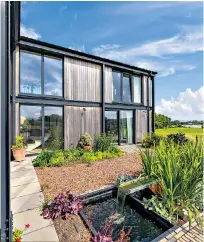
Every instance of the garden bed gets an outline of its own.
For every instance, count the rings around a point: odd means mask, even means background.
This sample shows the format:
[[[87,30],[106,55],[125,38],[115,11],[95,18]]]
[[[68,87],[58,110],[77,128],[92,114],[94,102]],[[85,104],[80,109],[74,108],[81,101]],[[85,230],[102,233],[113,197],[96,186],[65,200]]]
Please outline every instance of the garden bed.
[[[126,154],[125,156],[117,158],[103,160],[95,162],[91,165],[85,164],[80,164],[75,163],[74,165],[57,167],[47,167],[41,168],[35,167],[41,187],[42,187],[45,199],[49,199],[54,197],[57,193],[66,191],[71,190],[75,193],[79,194],[84,193],[90,190],[94,190],[115,183],[118,175],[126,173],[127,174],[140,173],[142,169],[142,165],[139,157],[135,154]]]

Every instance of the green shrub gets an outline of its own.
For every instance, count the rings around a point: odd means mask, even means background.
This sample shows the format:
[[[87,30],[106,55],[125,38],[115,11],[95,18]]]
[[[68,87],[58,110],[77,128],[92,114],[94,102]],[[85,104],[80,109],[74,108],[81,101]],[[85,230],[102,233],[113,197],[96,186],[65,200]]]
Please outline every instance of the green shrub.
[[[97,135],[96,133],[94,136],[93,147],[93,151],[96,152],[100,151],[103,152],[108,151],[112,149],[113,149],[113,138],[112,134],[108,133],[108,134]]]
[[[24,137],[22,136],[17,136],[15,137],[16,143],[16,144],[12,146],[12,149],[20,149],[24,148],[24,144],[23,141]]]
[[[53,151],[55,151],[59,150],[63,148],[63,140],[58,138],[59,139],[54,139],[50,140],[47,146],[47,149]]]
[[[161,198],[165,204],[168,211],[170,217],[174,215],[177,219],[185,209],[188,213],[190,224],[194,217],[198,223],[202,225],[202,220],[199,214],[198,209],[202,195],[203,175],[203,170],[202,166],[203,156],[202,144],[203,143],[199,142],[195,144],[191,142],[187,142],[181,146],[180,144],[176,144],[173,140],[169,141],[161,141],[159,145],[154,148],[152,152],[143,153],[142,161],[144,166],[144,171],[146,175],[153,175],[161,180],[162,190]]]
[[[50,160],[52,156],[52,152],[45,150],[41,152],[32,162],[35,167],[44,167],[48,166]]]
[[[151,133],[153,134],[149,134],[145,136],[142,140],[142,145],[143,147],[148,148],[159,145],[159,143],[162,139],[164,137],[154,134],[156,133]]]
[[[88,133],[84,133],[81,138],[79,142],[79,147],[83,148],[85,146],[91,146],[92,145],[92,141],[91,137]]]
[[[168,134],[166,140],[167,138],[168,143],[169,141],[173,141],[174,143],[182,145],[188,142],[189,140],[190,139],[186,138],[185,134],[181,132],[177,132],[179,133],[172,134]]]
[[[67,162],[64,157],[63,151],[57,151],[53,152],[53,154],[48,164],[48,166],[52,167],[65,165]]]

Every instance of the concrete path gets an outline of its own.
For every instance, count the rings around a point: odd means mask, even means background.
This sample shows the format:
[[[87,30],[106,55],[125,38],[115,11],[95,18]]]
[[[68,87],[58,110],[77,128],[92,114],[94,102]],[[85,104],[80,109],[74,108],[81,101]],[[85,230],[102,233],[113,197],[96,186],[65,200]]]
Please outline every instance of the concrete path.
[[[36,173],[34,168],[32,164],[32,160],[36,157],[32,156],[33,157],[26,157],[25,161],[21,162],[11,162],[11,208],[13,215],[13,228],[24,229],[25,224],[30,224],[30,228],[25,231],[23,237],[23,241],[34,241],[43,242],[41,241],[57,242],[59,241],[58,237],[56,233],[55,228],[51,220],[47,220],[43,219],[40,215],[39,207],[41,206],[44,199]]]

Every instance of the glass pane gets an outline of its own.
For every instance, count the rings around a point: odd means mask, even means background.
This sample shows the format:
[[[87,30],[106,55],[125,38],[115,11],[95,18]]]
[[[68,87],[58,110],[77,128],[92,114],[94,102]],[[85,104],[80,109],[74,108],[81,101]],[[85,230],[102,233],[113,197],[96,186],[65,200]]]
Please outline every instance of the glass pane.
[[[105,111],[105,132],[107,133],[109,132],[113,134],[114,141],[118,143],[118,126],[117,111]]]
[[[152,81],[149,77],[149,106],[152,106]]]
[[[27,153],[37,153],[41,151],[42,147],[42,124],[41,107],[37,106],[29,106],[21,105],[20,108],[20,134],[24,136],[24,141],[27,146],[27,150],[26,148]]]
[[[62,107],[45,107],[44,110],[44,133],[45,135],[44,140],[45,148],[51,149],[51,150],[63,148],[63,112]]]
[[[113,82],[113,101],[119,102],[122,101],[121,98],[121,73],[117,72],[112,72]]]
[[[121,143],[133,144],[133,111],[120,111],[120,127]]]
[[[50,58],[48,57],[44,57],[44,94],[49,95],[58,96],[62,96],[62,60]]]
[[[141,78],[139,77],[134,76],[133,78],[134,92],[134,103],[141,103]]]
[[[23,52],[20,52],[20,92],[22,93],[37,94],[41,94],[41,56]]]
[[[132,98],[131,100],[131,80],[129,76],[123,76],[123,102],[131,102]]]

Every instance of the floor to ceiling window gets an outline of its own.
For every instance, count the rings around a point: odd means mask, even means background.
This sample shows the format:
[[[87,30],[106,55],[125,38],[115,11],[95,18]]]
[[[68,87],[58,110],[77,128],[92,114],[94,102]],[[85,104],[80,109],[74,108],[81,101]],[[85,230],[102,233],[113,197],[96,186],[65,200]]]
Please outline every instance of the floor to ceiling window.
[[[132,144],[133,142],[133,111],[131,110],[122,110],[114,111],[110,110],[112,111],[105,111],[105,132],[108,133],[112,133],[115,141],[116,142],[120,144]]]
[[[63,112],[62,107],[44,107],[44,147],[49,149],[58,148],[58,147],[61,148],[63,147],[62,137],[63,139]],[[52,147],[55,146],[57,147]]]
[[[120,133],[121,143],[132,144],[133,142],[133,111],[127,111],[124,110],[120,111]]]
[[[23,135],[26,146],[27,153],[37,153],[41,151],[42,147],[42,108],[39,106],[35,106],[21,105],[20,108],[20,135]]]
[[[117,102],[121,102],[122,101],[121,98],[121,74],[122,73],[118,72],[113,71],[112,75],[113,81],[113,101]]]
[[[130,76],[126,75],[124,75],[123,78],[123,94],[122,101],[125,102],[130,102],[132,101],[131,88],[131,80]]]
[[[141,77],[137,76],[133,76],[133,80],[134,96],[134,103],[140,103],[142,102],[141,97]]]
[[[118,143],[118,112],[116,111],[105,111],[105,131],[106,133],[110,133],[114,135],[113,136],[114,141]]]
[[[63,108],[61,107],[42,106],[20,105],[20,135],[24,135],[24,141],[26,145],[26,149],[27,153],[38,153],[44,148],[52,149],[59,148],[63,148]]]

